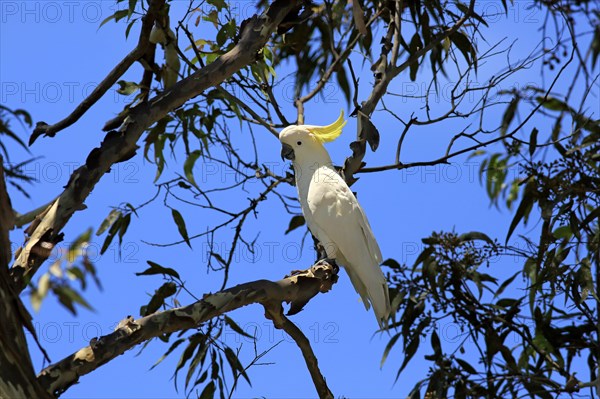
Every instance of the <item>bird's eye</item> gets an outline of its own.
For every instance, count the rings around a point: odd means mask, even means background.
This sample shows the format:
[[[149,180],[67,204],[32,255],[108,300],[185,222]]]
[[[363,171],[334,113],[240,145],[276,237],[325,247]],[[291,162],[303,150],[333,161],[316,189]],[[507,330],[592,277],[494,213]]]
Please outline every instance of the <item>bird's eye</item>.
[[[299,141],[298,140],[297,145],[301,146],[299,145],[302,145],[302,143],[303,142]]]

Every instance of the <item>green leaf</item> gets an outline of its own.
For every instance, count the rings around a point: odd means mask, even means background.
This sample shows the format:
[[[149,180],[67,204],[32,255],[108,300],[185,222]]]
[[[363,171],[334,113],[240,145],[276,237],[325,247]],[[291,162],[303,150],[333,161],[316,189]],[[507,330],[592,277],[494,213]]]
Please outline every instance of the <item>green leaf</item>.
[[[469,65],[473,64],[476,72],[477,68],[477,60],[476,53],[475,49],[467,35],[459,31],[458,31],[450,35],[450,39],[454,45],[458,48]]]
[[[230,366],[233,375],[236,376],[238,372],[248,383],[251,386],[250,380],[247,374],[238,357],[230,347],[226,347],[224,351],[226,356],[226,359]]]
[[[122,215],[121,211],[117,210],[118,209],[113,209],[103,221],[98,229],[96,233],[97,236],[100,236],[102,234]]]
[[[149,370],[153,369],[157,366],[171,353],[182,343],[185,342],[185,338],[181,338],[176,340],[162,356],[151,366]]]
[[[440,339],[436,331],[433,331],[432,335],[431,336],[431,344],[436,356],[441,356],[442,352],[441,343]]]
[[[304,225],[305,224],[305,220],[304,216],[300,215],[295,215],[297,216],[293,216],[289,223],[288,229],[286,230],[284,234],[287,234],[296,229]]]
[[[549,110],[558,111],[572,111],[568,104],[558,99],[551,97],[546,97],[540,96],[535,99],[544,107]]]
[[[164,168],[165,162],[163,152],[164,146],[167,136],[163,134],[158,136],[154,142],[154,161],[157,166],[157,171],[155,177],[154,182],[157,182],[161,175]]]
[[[223,25],[216,35],[216,42],[218,47],[223,47],[224,44],[228,38],[228,32],[227,25]]]
[[[590,46],[591,54],[592,69],[594,69],[600,53],[600,26],[596,26],[593,39]]]
[[[215,7],[219,12],[224,8],[228,8],[226,3],[225,0],[208,0],[207,2]]]
[[[171,210],[173,219],[177,226],[179,232],[182,237],[188,246],[191,248],[191,246],[185,223],[185,222],[182,216],[176,209],[172,208]]]
[[[502,136],[506,135],[508,128],[514,117],[521,97],[515,96],[511,101],[507,107],[503,115],[500,132]]]
[[[190,337],[188,346],[184,350],[178,362],[174,373],[175,379],[175,384],[177,381],[178,371],[184,367],[187,362],[191,357],[195,351],[202,341],[199,339],[197,335],[193,335],[195,336]]]
[[[400,368],[397,374],[396,379],[397,380],[400,374],[404,368],[405,368],[416,352],[419,346],[420,342],[420,335],[417,334],[417,335],[413,337],[406,347],[404,352],[405,356]]]
[[[415,32],[411,40],[409,45],[409,49],[410,57],[412,58],[416,52],[423,48],[423,44],[418,32]],[[409,69],[409,73],[411,81],[415,81],[418,69],[419,63],[418,57],[414,57],[416,58],[410,63]]]
[[[582,228],[585,227],[590,223],[597,218],[600,218],[600,207],[598,207],[591,212],[582,220],[581,225]]]
[[[459,236],[459,239],[460,243],[465,243],[463,242],[470,241],[479,240],[484,241],[493,246],[495,246],[495,245],[494,241],[485,234],[481,232],[474,231],[472,232],[465,233]]]
[[[108,233],[105,239],[101,249],[100,254],[104,254],[105,250],[106,251],[119,230],[120,229],[123,219],[120,214],[119,216],[113,223],[108,231]]]
[[[380,368],[382,368],[389,354],[389,353],[401,335],[401,333],[396,333],[390,340],[386,346],[384,350],[380,364]]]
[[[401,265],[395,260],[391,258],[389,258],[382,262],[382,265],[384,265],[394,270],[398,270],[397,271],[401,270]]]
[[[155,313],[158,309],[164,305],[165,299],[173,295],[177,292],[177,285],[173,282],[166,282],[157,289],[147,305],[144,314],[141,316],[146,316]]]
[[[117,22],[121,19],[129,16],[129,10],[119,10],[115,12],[115,13],[108,17],[103,20],[100,25],[99,28],[101,27],[108,22],[113,19]]]
[[[224,320],[227,325],[231,327],[232,330],[239,334],[248,338],[254,339],[255,337],[252,336],[245,332],[235,321],[228,317],[229,316],[224,315]]]
[[[138,20],[139,19],[134,19],[129,22],[125,32],[126,39],[127,39],[132,28]]]
[[[520,300],[515,299],[511,298],[503,298],[499,300],[498,300],[496,304],[496,306],[504,308],[509,308],[514,306],[520,303]]]
[[[521,274],[521,271],[518,271],[509,278],[504,281],[498,288],[494,294],[494,298],[496,298],[500,295],[501,295],[504,290],[510,285],[519,274]]]
[[[456,358],[457,363],[467,372],[470,374],[477,374],[477,372],[475,368],[466,361],[462,359],[458,358]]]
[[[534,127],[530,135],[529,150],[530,157],[531,155],[532,157],[535,152],[537,145],[537,143],[538,129]]]
[[[146,261],[150,267],[142,272],[135,273],[136,276],[147,275],[155,275],[159,274],[171,276],[175,278],[180,279],[178,272],[171,268],[164,267],[156,263],[151,261]]]
[[[561,226],[554,230],[552,234],[555,238],[560,239],[569,239],[571,238],[573,234],[569,225],[564,225],[566,226]]]
[[[414,268],[416,268],[419,264],[424,262],[426,259],[430,257],[434,250],[431,246],[429,246],[422,251],[417,258],[413,267]],[[430,244],[428,245],[433,245],[437,243],[432,243],[434,244]]]
[[[469,13],[469,7],[464,4],[460,2],[455,3],[458,9],[465,14],[465,15]],[[474,12],[470,12],[472,13],[470,15],[482,24],[487,27],[489,27],[488,23],[484,20],[481,16]]]
[[[506,238],[505,243],[507,243],[515,229],[523,217],[529,213],[533,204],[535,203],[535,200],[532,191],[526,187],[524,191],[523,197],[517,209],[514,217],[510,224]]]
[[[581,262],[580,267],[576,273],[575,276],[576,285],[581,289],[581,292],[578,299],[578,303],[585,301],[590,293],[595,297],[594,292],[594,283],[591,271],[590,263],[588,258],[584,258]],[[574,284],[574,289],[577,288]]]
[[[348,78],[344,67],[342,66],[337,70],[336,74],[336,78],[337,82],[343,93],[347,102],[347,104],[350,104],[351,100],[351,90]]]
[[[129,5],[128,10],[128,17],[129,17],[134,13],[137,1],[138,0],[129,0],[128,5]]]
[[[76,315],[76,311],[74,305],[72,304],[76,303],[92,311],[94,310],[92,306],[77,292],[69,287],[65,286],[57,286],[53,288],[53,292],[58,296],[59,302],[63,304],[67,309],[71,311],[73,315]]]
[[[198,349],[191,362],[188,368],[185,381],[185,386],[187,390],[187,388],[191,379],[199,365],[204,363],[206,356],[207,351],[207,347],[205,343],[205,336],[201,333],[196,337],[199,337],[200,344]]]
[[[184,174],[188,182],[192,185],[199,190],[199,188],[195,180],[193,173],[193,168],[197,160],[201,155],[201,150],[193,150],[188,156],[184,163],[183,170],[184,168]]]
[[[199,399],[213,399],[216,390],[214,381],[211,381],[210,383],[206,385],[199,397]]]
[[[131,220],[131,214],[129,213],[120,218],[122,219],[120,225],[118,234],[119,238],[119,244],[122,244],[122,240],[127,230]]]
[[[69,252],[76,251],[77,251],[82,248],[80,247],[83,245],[89,242],[90,240],[92,230],[90,228],[78,236],[69,246]],[[68,258],[71,259],[71,257]]]
[[[379,145],[380,139],[380,134],[378,130],[369,117],[369,116],[358,110],[358,130],[360,139],[365,139],[369,145],[372,151],[376,151]]]

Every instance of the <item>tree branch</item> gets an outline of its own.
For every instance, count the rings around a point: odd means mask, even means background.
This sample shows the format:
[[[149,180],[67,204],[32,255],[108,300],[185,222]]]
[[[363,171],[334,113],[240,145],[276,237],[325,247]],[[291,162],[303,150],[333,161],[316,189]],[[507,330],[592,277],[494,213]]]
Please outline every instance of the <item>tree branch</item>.
[[[50,126],[44,122],[38,122],[29,140],[30,147],[40,135],[54,137],[56,133],[70,126],[79,120],[117,81],[136,61],[146,54],[150,44],[149,37],[151,31],[158,12],[164,4],[164,0],[155,0],[150,3],[148,11],[144,17],[138,43],[134,49],[118,63],[100,83],[75,109],[72,113],[62,120]],[[146,75],[145,80],[148,80]]]
[[[385,73],[381,80],[377,83],[368,99],[363,103],[361,108],[362,112],[369,116],[373,113],[377,104],[386,92],[389,84],[396,76],[410,66],[410,64],[414,62],[426,54],[434,47],[438,45],[444,40],[457,31],[463,26],[470,17],[476,0],[470,0],[469,11],[451,27],[438,36],[424,47],[413,54],[404,62],[398,66],[390,63],[386,69]]]
[[[35,331],[31,322],[31,317],[22,303],[18,295],[11,287],[8,272],[8,266],[11,256],[9,236],[9,230],[14,224],[14,215],[6,188],[4,177],[3,159],[0,155],[0,301],[1,305],[0,310],[0,365],[0,397],[7,398],[27,397],[36,398],[48,398],[49,396],[36,381],[23,328],[27,327],[35,338]]]
[[[63,239],[61,230],[76,211],[85,208],[84,201],[101,178],[116,163],[130,159],[138,148],[137,142],[145,130],[190,99],[196,97],[208,88],[220,84],[242,68],[254,62],[257,54],[286,15],[296,6],[299,1],[276,0],[261,16],[255,15],[249,19],[240,33],[240,39],[233,48],[210,64],[178,82],[169,89],[146,103],[139,104],[132,108],[118,131],[109,131],[100,146],[92,150],[88,156],[84,165],[73,172],[65,189],[52,205],[48,207],[43,216],[33,222],[26,231],[29,237],[10,270],[11,277],[17,291],[22,291],[31,278],[50,254],[53,247]]]
[[[297,272],[279,281],[259,280],[243,284],[212,294],[207,295],[202,299],[190,305],[152,314],[136,320],[130,316],[121,321],[114,332],[91,340],[90,344],[58,362],[47,367],[38,375],[38,381],[50,395],[58,395],[77,382],[81,376],[91,372],[139,344],[164,334],[194,328],[209,320],[231,311],[253,303],[260,303],[267,307],[272,307],[276,302],[281,308],[281,302],[291,303],[289,314],[297,312],[317,294],[327,292],[337,280],[337,268],[322,260],[305,271]],[[307,364],[312,373],[311,365],[316,363],[316,359],[309,364],[307,358]]]
[[[304,104],[313,98],[320,92],[336,70],[337,70],[350,55],[359,41],[362,35],[357,35],[354,39],[350,41],[342,53],[336,57],[329,67],[324,73],[315,86],[310,92],[294,101],[294,104],[298,111],[298,117],[297,124],[304,124]],[[370,19],[365,26],[368,27],[374,23],[380,15],[381,11],[376,12]]]
[[[371,124],[370,117],[374,111],[377,104],[386,93],[390,82],[413,63],[458,30],[472,15],[475,0],[471,0],[468,11],[450,28],[439,35],[426,46],[412,54],[407,60],[396,67],[396,59],[399,54],[399,43],[401,39],[401,19],[398,14],[403,9],[396,7],[396,15],[395,22],[389,26],[387,37],[383,45],[381,56],[374,66],[377,70],[383,72],[377,78],[376,84],[367,100],[362,103],[360,108],[357,112],[359,120],[363,118],[363,123],[357,123],[357,140],[349,144],[353,154],[346,158],[341,174],[349,185],[355,182],[354,174],[364,170],[363,158],[366,152],[367,133],[363,125]],[[392,51],[392,59],[388,62],[388,54]],[[377,149],[371,142],[372,150]],[[376,130],[372,125],[370,131]],[[378,137],[374,142],[378,143]]]
[[[283,314],[283,308],[280,302],[274,302],[272,303],[264,304],[265,310],[265,315],[268,319],[272,320],[275,328],[284,330],[294,340],[300,349],[318,394],[320,399],[333,399],[334,395],[330,390],[318,366],[318,361],[312,349],[309,341],[300,329]]]

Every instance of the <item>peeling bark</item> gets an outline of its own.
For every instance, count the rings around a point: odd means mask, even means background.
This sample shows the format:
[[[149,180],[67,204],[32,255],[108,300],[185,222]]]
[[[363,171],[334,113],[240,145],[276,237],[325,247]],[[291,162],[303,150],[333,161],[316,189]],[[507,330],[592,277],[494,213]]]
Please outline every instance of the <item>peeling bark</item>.
[[[304,271],[298,272],[279,281],[259,280],[243,284],[212,294],[207,295],[201,300],[187,306],[156,313],[136,320],[130,315],[121,321],[113,333],[92,339],[89,345],[43,370],[38,377],[38,381],[48,393],[57,396],[79,381],[79,377],[89,373],[139,344],[164,334],[194,328],[207,321],[223,314],[250,304],[259,303],[270,309],[276,304],[281,308],[281,302],[290,303],[293,309],[306,303],[317,294],[329,291],[337,279],[337,267],[322,261]],[[306,359],[313,379],[315,371],[310,366],[316,367],[316,359]],[[274,317],[278,322],[279,329],[282,325],[280,317]],[[301,347],[303,354],[308,353],[305,345]],[[322,388],[317,387],[320,394]]]

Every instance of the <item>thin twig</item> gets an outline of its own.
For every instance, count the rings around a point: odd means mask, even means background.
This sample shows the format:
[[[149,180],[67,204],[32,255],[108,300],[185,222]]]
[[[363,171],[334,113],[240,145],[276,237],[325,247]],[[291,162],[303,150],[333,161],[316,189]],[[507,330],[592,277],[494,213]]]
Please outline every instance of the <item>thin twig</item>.
[[[29,141],[29,145],[32,145],[37,138],[42,135],[49,137],[54,137],[56,133],[70,126],[79,120],[117,81],[138,59],[145,55],[150,43],[149,36],[153,26],[156,15],[164,3],[164,0],[155,0],[151,2],[147,14],[142,18],[143,22],[138,43],[135,48],[116,65],[100,83],[75,109],[72,113],[62,120],[52,125],[48,125],[43,122],[39,122],[32,134]],[[144,82],[148,80],[146,75]]]

